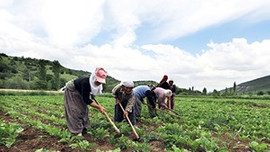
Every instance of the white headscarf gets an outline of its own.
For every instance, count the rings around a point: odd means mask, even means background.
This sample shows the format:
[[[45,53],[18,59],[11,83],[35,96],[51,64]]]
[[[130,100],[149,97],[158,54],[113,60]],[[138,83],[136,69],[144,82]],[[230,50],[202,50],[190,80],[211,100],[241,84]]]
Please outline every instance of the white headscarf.
[[[126,87],[134,87],[134,85],[133,81],[124,81],[120,83],[122,84],[122,85]]]
[[[168,97],[172,96],[172,91],[168,89],[165,89],[165,96]]]
[[[91,74],[89,80],[90,85],[91,89],[91,92],[89,92],[93,95],[102,94],[102,90],[103,90],[102,84],[98,85],[98,86],[95,84],[96,78],[95,74]]]

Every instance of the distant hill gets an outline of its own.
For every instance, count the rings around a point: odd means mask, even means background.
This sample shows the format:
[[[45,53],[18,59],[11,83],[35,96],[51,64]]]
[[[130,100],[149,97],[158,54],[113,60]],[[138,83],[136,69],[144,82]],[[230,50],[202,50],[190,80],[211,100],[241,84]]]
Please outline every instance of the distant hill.
[[[270,75],[268,76],[266,76],[259,78],[246,82],[242,83],[238,85],[237,84],[236,91],[238,93],[243,93],[254,92],[270,90]]]
[[[85,76],[89,76],[91,73],[87,71],[77,70],[67,68],[63,66],[57,61],[51,61],[42,59],[38,59],[21,57],[15,57],[9,56],[3,53],[0,53],[0,88],[15,89],[20,89],[43,90],[57,90],[64,86],[66,82],[72,79]],[[107,77],[107,82],[104,86],[104,92],[111,92],[112,88],[120,82],[120,81],[110,76]],[[154,81],[135,81],[135,86],[139,85],[148,84],[152,84],[156,85],[158,83]]]
[[[85,76],[89,76],[91,73],[87,71],[77,70],[66,68],[61,65],[58,61],[52,61],[41,59],[37,59],[21,57],[14,57],[6,55],[7,54],[0,53],[0,88],[17,89],[45,90],[57,90],[64,86],[66,82],[72,79]],[[116,84],[121,82],[110,76],[108,76],[107,83],[104,87],[106,92],[109,92]]]
[[[270,90],[270,75],[268,76],[266,76],[252,80],[236,85],[235,93],[234,93],[233,88],[234,87],[230,87],[219,91],[223,94],[231,95],[234,94],[250,94],[248,93],[257,94],[260,92],[263,92],[269,94]]]

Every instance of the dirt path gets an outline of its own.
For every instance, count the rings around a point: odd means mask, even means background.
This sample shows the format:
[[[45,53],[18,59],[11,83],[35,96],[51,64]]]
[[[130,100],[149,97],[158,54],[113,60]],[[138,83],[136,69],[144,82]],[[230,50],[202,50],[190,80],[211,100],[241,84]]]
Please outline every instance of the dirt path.
[[[0,89],[0,93],[1,91],[8,92],[40,92],[55,93],[62,93],[58,91],[54,91],[42,90],[30,90],[16,89]]]

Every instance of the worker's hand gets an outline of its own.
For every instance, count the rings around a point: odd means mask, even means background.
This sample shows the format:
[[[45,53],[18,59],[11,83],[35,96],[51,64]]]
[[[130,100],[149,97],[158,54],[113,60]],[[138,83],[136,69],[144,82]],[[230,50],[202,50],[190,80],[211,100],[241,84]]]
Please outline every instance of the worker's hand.
[[[116,105],[120,103],[121,103],[119,99],[115,98],[115,103]]]
[[[98,108],[101,113],[104,114],[106,113],[106,109],[104,107],[100,106]]]
[[[128,116],[128,112],[126,111],[124,111],[124,115],[127,117]]]
[[[168,109],[168,106],[167,105],[163,105],[161,108],[162,110],[167,109]]]

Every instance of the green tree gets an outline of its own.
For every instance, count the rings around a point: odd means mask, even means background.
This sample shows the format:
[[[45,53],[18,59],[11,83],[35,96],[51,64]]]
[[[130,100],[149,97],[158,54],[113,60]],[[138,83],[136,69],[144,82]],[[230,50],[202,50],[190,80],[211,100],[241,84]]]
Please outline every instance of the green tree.
[[[24,72],[23,73],[23,79],[28,81],[28,82],[32,81],[34,76],[33,72],[30,71],[30,69],[26,68]]]
[[[65,86],[65,85],[67,81],[65,79],[61,78],[60,79],[60,88]]]
[[[33,89],[44,90],[42,89],[47,89],[48,87],[48,83],[46,81],[38,79],[39,78],[35,78],[32,84],[31,83],[31,88]]]
[[[52,70],[54,74],[52,86],[52,89],[56,90],[59,89],[60,83],[60,68],[61,66],[59,62],[57,61],[53,61],[52,68]]]
[[[264,95],[264,92],[263,91],[259,91],[258,93],[257,91],[257,95]]]
[[[220,92],[218,92],[215,88],[213,91],[213,95],[216,96],[220,96]]]
[[[36,89],[47,89],[48,83],[47,85],[46,76],[46,69],[45,64],[46,66],[46,61],[44,60],[39,60],[38,63],[38,79],[35,79],[33,82],[33,88]]]
[[[46,73],[45,60],[39,60],[38,64],[39,62],[39,66],[37,67],[39,67],[38,72],[39,70],[38,77],[39,79],[45,81],[46,81]]]
[[[205,87],[202,92],[203,92],[203,95],[206,95],[207,93],[207,89]]]
[[[233,87],[233,92],[235,95],[236,91],[236,82],[234,82]]]
[[[4,79],[8,77],[9,77],[10,72],[8,71],[10,71],[9,62],[6,57],[0,56],[0,79]]]
[[[16,89],[29,89],[30,87],[29,88],[29,83],[25,80],[23,80],[21,76],[14,76],[16,77],[12,77],[8,79],[6,79],[8,80],[4,82],[4,86],[5,88]]]

